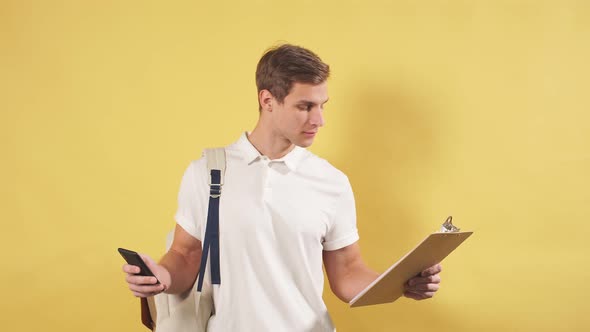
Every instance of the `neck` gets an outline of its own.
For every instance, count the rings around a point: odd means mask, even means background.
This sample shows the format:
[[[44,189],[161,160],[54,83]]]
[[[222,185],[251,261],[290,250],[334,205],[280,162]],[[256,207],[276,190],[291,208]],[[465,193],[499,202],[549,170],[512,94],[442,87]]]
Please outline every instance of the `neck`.
[[[278,159],[283,157],[291,151],[296,146],[284,137],[278,135],[271,130],[267,129],[268,127],[262,125],[259,121],[254,130],[248,135],[248,139],[252,144],[261,154],[266,156],[271,159]]]

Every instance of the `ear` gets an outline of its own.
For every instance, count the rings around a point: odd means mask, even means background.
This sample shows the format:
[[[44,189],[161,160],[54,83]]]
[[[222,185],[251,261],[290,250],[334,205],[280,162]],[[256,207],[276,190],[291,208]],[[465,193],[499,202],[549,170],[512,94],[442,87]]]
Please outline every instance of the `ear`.
[[[272,103],[274,98],[269,90],[264,89],[260,91],[258,96],[259,100],[259,103],[261,107],[261,111],[265,111],[272,112]]]

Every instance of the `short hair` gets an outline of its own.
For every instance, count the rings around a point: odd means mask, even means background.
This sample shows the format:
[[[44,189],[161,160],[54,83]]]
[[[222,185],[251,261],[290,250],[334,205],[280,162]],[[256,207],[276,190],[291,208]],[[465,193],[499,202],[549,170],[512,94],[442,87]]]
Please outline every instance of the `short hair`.
[[[309,50],[302,47],[289,44],[282,44],[282,45],[271,48],[265,52],[258,63],[256,73],[256,82],[258,93],[263,90],[268,90],[281,104],[289,93],[294,83],[320,84],[324,82],[328,79],[330,72],[329,66],[320,59],[316,54]],[[258,108],[261,109],[260,103]]]

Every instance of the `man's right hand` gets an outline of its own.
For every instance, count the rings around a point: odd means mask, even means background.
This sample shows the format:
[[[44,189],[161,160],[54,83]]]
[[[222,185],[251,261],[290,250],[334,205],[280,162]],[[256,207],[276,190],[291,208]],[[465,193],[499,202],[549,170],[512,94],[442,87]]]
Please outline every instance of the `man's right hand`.
[[[156,263],[148,256],[140,254],[140,256],[156,277],[140,276],[136,274],[140,272],[140,267],[132,265],[124,264],[122,269],[125,274],[126,272],[126,281],[131,292],[137,297],[147,297],[156,295],[162,292],[169,288],[171,283],[171,278],[170,274],[166,268]],[[161,282],[158,284],[158,280]]]
[[[198,275],[202,250],[201,242],[197,239],[188,233],[181,226],[176,225],[173,242],[158,264],[149,257],[145,255],[140,254],[140,256],[146,264],[148,268],[152,271],[156,278],[152,277],[138,276],[140,269],[139,267],[127,264],[123,266],[122,270],[126,274],[126,281],[132,293],[138,297],[149,297],[164,292],[168,294],[180,294],[186,292],[192,288]],[[158,279],[161,284],[156,284]]]

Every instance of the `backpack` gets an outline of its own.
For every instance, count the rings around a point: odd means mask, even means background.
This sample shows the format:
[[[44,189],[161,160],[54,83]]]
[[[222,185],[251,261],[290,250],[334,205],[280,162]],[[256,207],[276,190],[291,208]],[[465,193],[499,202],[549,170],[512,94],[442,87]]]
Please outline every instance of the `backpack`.
[[[209,317],[214,313],[213,298],[213,287],[219,287],[220,283],[219,262],[219,202],[224,179],[226,163],[224,147],[223,148],[205,149],[204,154],[207,160],[207,166],[209,177],[210,196],[205,238],[202,244],[203,250],[198,279],[190,290],[182,294],[169,294],[163,293],[147,298],[141,298],[141,315],[143,324],[154,332],[206,332]],[[167,234],[166,251],[170,248],[173,238],[173,231]],[[211,264],[206,264],[209,258]]]

